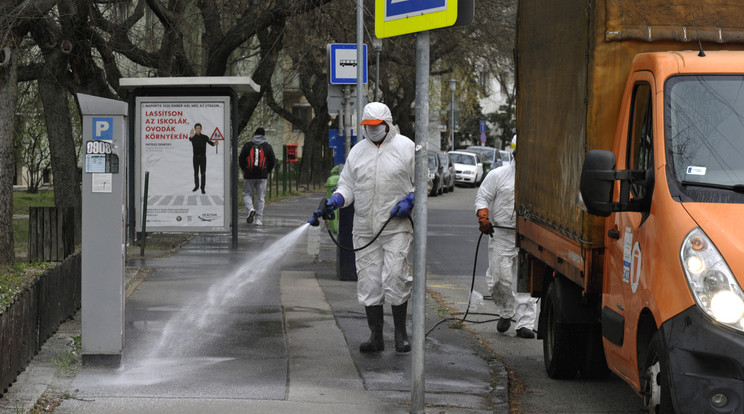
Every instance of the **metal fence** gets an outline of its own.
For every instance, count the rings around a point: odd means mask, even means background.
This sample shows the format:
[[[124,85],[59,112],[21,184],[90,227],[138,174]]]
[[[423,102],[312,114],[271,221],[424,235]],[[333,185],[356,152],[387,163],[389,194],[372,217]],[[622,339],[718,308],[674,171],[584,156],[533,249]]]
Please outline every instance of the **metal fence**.
[[[299,169],[300,165],[299,162],[285,162],[287,159],[286,144],[284,147],[284,158],[278,159],[274,169],[269,175],[267,183],[267,197],[271,198],[293,192],[304,191],[321,191],[325,189],[325,184],[328,177],[333,166],[333,157],[332,150],[328,149],[322,153],[321,165],[324,166],[318,171],[312,169],[300,179]]]

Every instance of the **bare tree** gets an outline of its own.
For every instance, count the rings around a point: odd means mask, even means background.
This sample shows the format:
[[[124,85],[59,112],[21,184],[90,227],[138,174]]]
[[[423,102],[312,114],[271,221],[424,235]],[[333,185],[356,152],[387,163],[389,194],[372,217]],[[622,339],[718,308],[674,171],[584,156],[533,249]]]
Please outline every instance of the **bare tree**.
[[[464,118],[481,119],[479,99],[487,93],[482,84],[485,77],[496,78],[505,87],[512,88],[513,52],[516,0],[483,0],[478,2],[475,22],[468,26],[447,28],[431,31],[431,59],[432,75],[455,77],[460,80],[459,96],[463,102]],[[302,93],[313,108],[314,120],[305,125],[301,119],[294,118],[291,112],[273,100],[273,95],[266,97],[275,111],[305,133],[305,149],[301,171],[306,174],[315,167],[318,152],[327,145],[327,126],[330,121],[326,107],[327,82],[325,45],[329,43],[356,43],[356,31],[354,13],[357,4],[356,0],[337,0],[302,16],[293,18],[285,35],[285,51],[293,63],[293,69],[299,74]],[[380,79],[375,79],[370,65],[370,82],[380,86],[382,100],[389,106],[401,133],[414,139],[415,135],[415,120],[413,106],[415,99],[415,74],[416,34],[410,34],[383,39],[383,46],[380,58]],[[364,42],[368,44],[374,31],[374,1],[366,0],[364,4]],[[448,92],[443,98],[449,100]]]
[[[128,93],[118,85],[123,71],[161,76],[222,76],[235,69],[233,64],[237,55],[255,45],[258,62],[246,72],[262,87],[268,85],[275,67],[277,52],[282,49],[281,35],[287,17],[304,13],[331,0],[280,0],[268,2],[221,0],[138,0],[132,10],[128,8],[129,3],[99,2],[92,0],[13,0],[11,4],[0,6],[2,27],[13,27],[2,34],[16,44],[29,33],[35,45],[32,49],[40,52],[37,59],[29,59],[12,71],[3,70],[0,76],[8,90],[3,90],[2,103],[15,102],[15,81],[36,81],[44,111],[54,176],[55,202],[58,206],[72,206],[81,211],[80,177],[77,165],[78,160],[70,115],[75,111],[67,98],[81,92],[104,97],[126,99]],[[264,93],[264,87],[260,92],[246,93],[239,98],[239,129],[246,125]],[[0,225],[0,235],[12,237],[6,226]],[[4,119],[11,122],[13,110],[9,109]],[[9,162],[11,156],[5,155],[2,162]],[[269,40],[263,43],[257,41],[261,36]],[[147,15],[155,16],[148,22]]]
[[[0,264],[8,264],[14,262],[14,238],[12,222],[13,218],[13,176],[14,172],[13,157],[13,137],[3,133],[0,137]],[[0,68],[0,121],[6,127],[6,131],[13,131],[16,94],[16,76],[15,65],[16,57],[11,48],[6,47],[0,52],[3,64]]]
[[[27,184],[27,192],[37,193],[44,177],[44,171],[51,167],[50,161],[49,144],[44,126],[39,124],[38,119],[43,115],[39,112],[40,105],[33,83],[24,83],[19,86],[19,99],[17,100],[14,133],[14,149],[16,164],[20,163],[24,170],[24,177]]]
[[[13,203],[12,190],[12,183],[14,171],[13,150],[13,137],[15,106],[17,94],[17,62],[18,46],[31,21],[41,16],[55,6],[57,0],[7,0],[0,3],[0,122],[10,134],[0,134],[0,265],[14,262],[14,238],[12,222]]]

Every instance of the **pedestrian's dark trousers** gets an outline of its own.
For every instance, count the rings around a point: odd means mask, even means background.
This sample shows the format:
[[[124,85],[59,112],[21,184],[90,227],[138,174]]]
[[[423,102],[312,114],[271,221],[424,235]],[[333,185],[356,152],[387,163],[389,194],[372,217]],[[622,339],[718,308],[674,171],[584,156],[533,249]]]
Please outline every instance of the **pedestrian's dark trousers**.
[[[205,188],[205,181],[206,159],[206,154],[202,155],[193,155],[193,164],[194,174],[195,188],[200,187],[203,191]],[[201,171],[201,182],[199,179],[199,174]]]

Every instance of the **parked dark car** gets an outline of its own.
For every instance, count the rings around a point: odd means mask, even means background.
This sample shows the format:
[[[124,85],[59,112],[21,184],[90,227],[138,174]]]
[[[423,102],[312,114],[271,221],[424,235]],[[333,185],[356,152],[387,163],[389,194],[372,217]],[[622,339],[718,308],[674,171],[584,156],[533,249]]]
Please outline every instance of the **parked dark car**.
[[[444,186],[444,191],[445,193],[454,191],[456,174],[454,165],[451,161],[447,152],[438,152],[439,160],[442,167],[443,172],[442,174]]]
[[[480,153],[485,161],[484,164],[484,177],[491,170],[500,167],[502,164],[502,159],[498,149],[492,147],[480,146],[469,146],[465,149],[468,151]]]
[[[428,177],[432,180],[433,184],[432,188],[429,195],[433,197],[443,193],[444,190],[443,171],[442,165],[440,163],[439,157],[437,152],[429,150],[427,151],[428,155],[428,166],[429,170]]]

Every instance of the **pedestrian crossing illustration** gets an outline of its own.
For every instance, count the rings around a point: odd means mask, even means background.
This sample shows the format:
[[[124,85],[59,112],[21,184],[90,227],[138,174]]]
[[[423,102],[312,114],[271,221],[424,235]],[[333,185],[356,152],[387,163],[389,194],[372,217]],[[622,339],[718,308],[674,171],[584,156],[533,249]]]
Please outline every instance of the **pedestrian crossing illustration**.
[[[224,206],[225,202],[224,196],[220,195],[200,194],[195,194],[193,195],[154,195],[148,197],[148,207],[154,208],[157,207],[181,207],[186,206],[190,207],[199,206],[212,206],[219,207]]]

